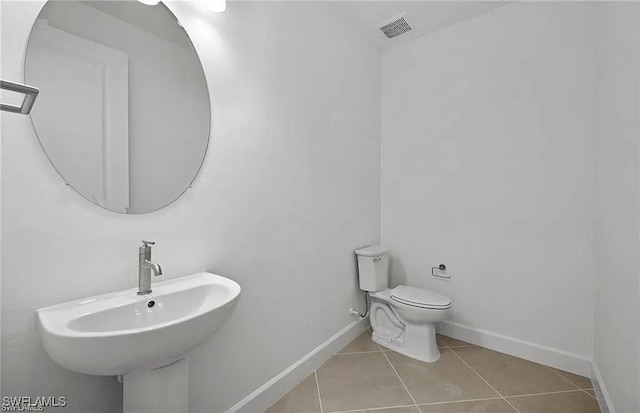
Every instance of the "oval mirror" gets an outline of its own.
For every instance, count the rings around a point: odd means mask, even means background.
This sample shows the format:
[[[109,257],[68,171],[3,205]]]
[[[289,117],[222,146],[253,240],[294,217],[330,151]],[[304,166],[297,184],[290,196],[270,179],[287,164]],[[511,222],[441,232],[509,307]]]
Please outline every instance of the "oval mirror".
[[[144,213],[159,209],[173,202],[189,187],[199,171],[207,149],[210,131],[210,102],[203,68],[194,47],[179,21],[163,3],[151,6],[133,0],[100,1],[49,0],[42,9],[32,29],[26,52],[25,81],[41,89],[38,100],[31,113],[31,118],[40,142],[53,166],[67,183],[88,200],[104,208],[121,213]]]

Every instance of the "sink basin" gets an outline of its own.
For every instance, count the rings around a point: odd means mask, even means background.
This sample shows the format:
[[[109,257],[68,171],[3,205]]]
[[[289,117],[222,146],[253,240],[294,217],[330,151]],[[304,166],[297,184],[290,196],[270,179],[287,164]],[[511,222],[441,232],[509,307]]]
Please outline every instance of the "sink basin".
[[[41,335],[45,350],[53,360],[65,368],[82,373],[96,375],[124,375],[134,371],[147,370],[169,365],[182,358],[209,337],[222,325],[237,302],[241,289],[237,283],[219,275],[203,272],[153,284],[153,293],[139,297],[135,288],[56,305],[37,310]]]

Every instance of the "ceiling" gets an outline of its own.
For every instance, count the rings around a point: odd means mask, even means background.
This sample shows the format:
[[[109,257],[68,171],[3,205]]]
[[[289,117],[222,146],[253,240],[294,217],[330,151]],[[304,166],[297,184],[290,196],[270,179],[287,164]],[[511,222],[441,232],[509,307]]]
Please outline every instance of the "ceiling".
[[[384,50],[409,41],[424,35],[438,30],[474,16],[478,15],[505,4],[504,1],[368,1],[341,1],[335,3],[347,16],[369,39],[379,50]],[[411,32],[392,39],[387,39],[378,28],[378,27],[403,14],[413,29]]]

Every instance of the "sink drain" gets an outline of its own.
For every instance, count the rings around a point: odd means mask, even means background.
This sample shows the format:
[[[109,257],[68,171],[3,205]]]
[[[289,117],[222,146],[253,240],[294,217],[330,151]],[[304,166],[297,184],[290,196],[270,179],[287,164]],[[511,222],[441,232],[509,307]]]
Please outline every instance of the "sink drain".
[[[152,300],[148,302],[147,305],[150,308],[154,307],[155,303],[156,302]]]

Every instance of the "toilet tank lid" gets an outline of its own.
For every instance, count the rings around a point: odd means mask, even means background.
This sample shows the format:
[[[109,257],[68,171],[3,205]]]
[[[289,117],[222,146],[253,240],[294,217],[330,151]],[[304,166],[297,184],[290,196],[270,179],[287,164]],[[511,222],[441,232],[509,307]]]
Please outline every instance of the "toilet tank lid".
[[[383,255],[388,253],[389,249],[385,247],[378,245],[374,245],[370,246],[355,250],[355,253],[360,256],[364,256],[371,257]]]

